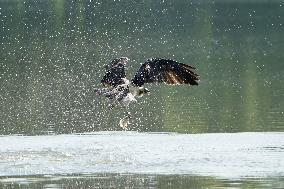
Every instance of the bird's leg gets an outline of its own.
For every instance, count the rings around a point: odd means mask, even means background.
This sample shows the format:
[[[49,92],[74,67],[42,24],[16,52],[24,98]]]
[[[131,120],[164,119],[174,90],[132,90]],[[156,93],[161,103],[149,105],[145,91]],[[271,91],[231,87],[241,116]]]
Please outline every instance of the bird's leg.
[[[129,110],[129,106],[126,106],[126,118],[127,116],[130,120],[131,117],[131,114]]]
[[[128,110],[127,113],[126,118],[127,116],[129,120],[130,119],[132,118],[131,115],[131,114]]]

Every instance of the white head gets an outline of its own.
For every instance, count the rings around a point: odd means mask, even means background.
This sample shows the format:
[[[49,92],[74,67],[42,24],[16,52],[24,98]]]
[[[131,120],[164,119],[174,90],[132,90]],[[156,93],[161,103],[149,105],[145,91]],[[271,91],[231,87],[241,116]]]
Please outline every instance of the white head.
[[[130,59],[126,57],[120,57],[119,60],[123,65],[126,65]]]

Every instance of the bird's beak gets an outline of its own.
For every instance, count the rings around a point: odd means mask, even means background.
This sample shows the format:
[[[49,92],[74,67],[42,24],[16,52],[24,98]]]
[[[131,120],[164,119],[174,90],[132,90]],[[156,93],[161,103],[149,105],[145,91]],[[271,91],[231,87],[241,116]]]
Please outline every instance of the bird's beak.
[[[146,88],[144,88],[144,93],[147,94],[151,92]]]

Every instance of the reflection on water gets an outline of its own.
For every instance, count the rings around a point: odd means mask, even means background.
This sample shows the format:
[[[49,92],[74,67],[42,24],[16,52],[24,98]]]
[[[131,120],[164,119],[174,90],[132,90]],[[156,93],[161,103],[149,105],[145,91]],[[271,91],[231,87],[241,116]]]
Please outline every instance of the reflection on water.
[[[34,189],[41,188],[57,189],[62,188],[159,188],[163,189],[172,188],[176,189],[177,188],[183,189],[184,188],[230,188],[234,189],[241,188],[284,188],[284,178],[271,178],[261,179],[251,178],[236,180],[219,179],[212,177],[206,177],[190,175],[162,175],[128,174],[105,174],[68,175],[39,175],[24,177],[0,177],[0,188],[30,188]]]
[[[94,94],[93,88],[98,85],[103,72],[103,65],[115,57],[126,56],[132,60],[128,72],[132,74],[147,57],[167,57],[196,66],[201,77],[200,87],[179,86],[175,87],[163,86],[148,86],[152,91],[151,95],[143,99],[132,108],[133,119],[130,126],[131,130],[148,131],[173,131],[186,133],[255,131],[283,131],[284,115],[283,63],[284,27],[283,21],[284,11],[283,1],[207,1],[180,1],[176,2],[168,1],[102,1],[98,0],[86,1],[55,0],[51,1],[35,0],[1,0],[0,5],[0,108],[0,134],[18,133],[31,134],[40,134],[49,132],[62,133],[108,130],[119,130],[118,122],[122,114],[120,108],[109,111],[105,102]]]

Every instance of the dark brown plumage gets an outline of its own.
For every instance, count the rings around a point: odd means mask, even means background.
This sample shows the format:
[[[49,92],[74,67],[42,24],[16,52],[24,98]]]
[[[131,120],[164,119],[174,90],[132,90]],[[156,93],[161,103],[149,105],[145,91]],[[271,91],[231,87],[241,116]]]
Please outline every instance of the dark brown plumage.
[[[121,58],[115,59],[109,64],[105,66],[106,70],[106,72],[101,81],[101,83],[105,86],[109,85],[113,87],[117,87],[116,86],[124,83],[123,79],[121,79],[126,77],[125,70],[125,68],[124,68],[127,63],[129,59],[125,57],[123,57]]]
[[[145,84],[145,83],[162,82],[172,85],[181,84],[199,85],[198,84],[198,74],[197,74],[193,71],[195,68],[189,65],[184,64],[182,63],[178,63],[178,62],[174,60],[167,59],[151,58],[153,59],[149,59],[143,64],[142,64],[140,68],[135,75],[131,82],[135,85],[137,86],[141,86]]]
[[[198,75],[194,71],[195,68],[189,65],[177,62],[177,61],[169,59],[151,58],[141,65],[139,69],[136,73],[131,81],[132,85],[140,87],[147,83],[155,83],[153,82],[159,83],[163,82],[167,84],[174,85],[182,84],[197,85],[199,80]],[[109,65],[105,66],[106,72],[101,81],[102,85],[116,87],[123,84],[127,81],[125,71],[125,66],[128,62],[129,58],[123,57],[122,58],[114,59]]]

